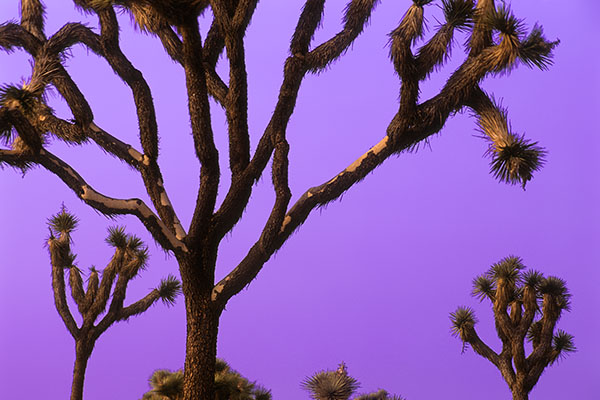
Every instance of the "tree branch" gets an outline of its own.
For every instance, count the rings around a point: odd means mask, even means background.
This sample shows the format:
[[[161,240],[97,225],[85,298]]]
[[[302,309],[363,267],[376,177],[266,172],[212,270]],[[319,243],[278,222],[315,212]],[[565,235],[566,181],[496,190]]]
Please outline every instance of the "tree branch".
[[[96,191],[71,167],[66,163],[43,148],[38,155],[28,155],[12,150],[0,150],[0,164],[3,162],[17,167],[22,163],[40,164],[60,178],[84,202],[105,215],[122,214],[135,215],[144,225],[157,241],[164,249],[176,252],[187,252],[187,248],[183,242],[179,240],[141,199],[117,199],[106,196]]]
[[[207,227],[214,210],[220,176],[218,157],[218,152],[214,142],[207,91],[205,74],[202,55],[202,45],[198,28],[197,21],[192,21],[179,29],[183,39],[183,55],[192,131],[197,156],[201,163],[200,184],[196,205],[189,230],[190,241],[196,243],[201,240],[200,233],[203,227]]]
[[[129,319],[130,317],[138,315],[144,312],[157,301],[160,297],[158,289],[154,289],[143,298],[132,304],[122,309],[117,316],[117,320],[121,321]]]
[[[306,55],[306,60],[309,66],[309,70],[314,73],[320,72],[337,59],[343,54],[363,30],[369,19],[379,0],[351,0],[346,7],[343,19],[345,24],[342,30],[332,38],[317,47]]]
[[[490,16],[496,10],[494,0],[478,0],[476,6],[474,17],[475,24],[471,35],[469,39],[469,46],[471,49],[469,56],[477,56],[483,49],[492,45],[492,30],[490,26],[487,22]]]
[[[474,327],[470,327],[470,328],[466,330],[466,337],[463,339],[467,342],[472,346],[474,351],[483,357],[487,359],[498,368],[500,363],[499,355],[496,353],[480,339]]]
[[[64,268],[70,267],[65,262],[68,258],[69,248],[68,235],[62,233],[59,239],[52,237],[48,240],[52,267],[52,284],[56,308],[64,323],[73,338],[77,340],[79,333],[79,329],[68,307],[65,292]]]
[[[45,8],[39,0],[21,0],[21,26],[39,39],[41,40],[45,40],[44,29],[44,14]]]
[[[71,266],[69,270],[69,285],[71,289],[71,294],[73,299],[77,305],[79,311],[83,316],[83,309],[85,305],[85,293],[83,287],[83,281],[79,272],[78,268],[75,266]]]

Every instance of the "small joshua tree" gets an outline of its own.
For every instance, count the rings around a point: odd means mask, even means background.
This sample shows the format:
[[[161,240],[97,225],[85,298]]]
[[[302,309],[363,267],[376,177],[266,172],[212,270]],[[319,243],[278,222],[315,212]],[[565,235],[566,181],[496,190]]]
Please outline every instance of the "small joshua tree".
[[[256,383],[251,382],[236,371],[231,369],[229,365],[221,359],[217,359],[216,363],[215,382],[215,400],[272,400],[271,392]],[[153,389],[144,394],[141,400],[180,400],[183,395],[183,371],[179,370],[174,372],[168,370],[161,369],[154,371],[149,381],[150,385]]]
[[[473,310],[468,307],[459,307],[451,316],[453,334],[463,340],[463,351],[469,343],[474,351],[494,364],[500,371],[512,392],[513,400],[527,400],[529,394],[548,365],[552,365],[568,353],[576,350],[573,341],[573,336],[555,327],[563,311],[570,311],[570,295],[563,280],[552,276],[545,278],[540,272],[531,270],[523,272],[525,267],[519,257],[509,256],[496,263],[484,274],[473,280],[473,295],[482,301],[487,298],[492,303],[497,334],[502,342],[502,350],[498,355],[480,339],[475,330],[476,319]],[[528,357],[525,353],[525,340],[531,341],[532,349]]]
[[[302,387],[311,393],[311,397],[316,400],[348,400],[350,397],[360,386],[359,382],[354,378],[348,375],[346,365],[342,362],[336,371],[321,371],[306,379],[302,383]],[[403,400],[402,397],[393,395],[391,397],[386,390],[380,390],[373,393],[361,395],[354,400]]]
[[[339,366],[338,370],[334,371],[321,371],[306,379],[302,383],[302,387],[311,393],[311,397],[316,400],[348,400],[360,385],[356,379],[348,375],[346,365],[342,362]]]
[[[52,267],[52,283],[56,307],[65,325],[76,342],[76,352],[71,395],[71,400],[81,400],[83,396],[83,388],[86,367],[97,339],[115,322],[124,320],[144,312],[160,298],[166,305],[172,305],[181,290],[181,283],[170,275],[160,283],[159,287],[153,290],[142,299],[126,307],[124,303],[128,284],[146,265],[148,256],[147,249],[138,237],[125,234],[123,228],[109,228],[109,235],[106,240],[108,244],[115,248],[115,252],[107,267],[103,270],[100,279],[98,271],[92,266],[88,279],[87,289],[84,290],[83,281],[80,270],[75,264],[76,255],[71,251],[71,234],[76,228],[78,220],[63,207],[62,211],[50,218],[48,224],[50,231],[48,243]],[[65,270],[68,270],[68,280],[72,297],[82,318],[81,326],[77,326],[66,299]],[[99,322],[95,322],[105,310],[110,297],[112,297],[108,310]],[[112,295],[111,289],[115,283]]]

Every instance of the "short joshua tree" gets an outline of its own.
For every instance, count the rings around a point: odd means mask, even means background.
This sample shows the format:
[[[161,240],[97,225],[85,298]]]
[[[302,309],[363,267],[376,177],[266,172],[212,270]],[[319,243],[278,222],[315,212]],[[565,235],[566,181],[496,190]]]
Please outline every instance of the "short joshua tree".
[[[311,397],[316,400],[348,400],[360,385],[356,379],[348,375],[346,365],[342,362],[336,371],[321,371],[316,373],[310,377],[306,378],[302,383],[302,387],[311,393]]]
[[[311,397],[316,400],[348,400],[352,395],[360,386],[359,382],[348,374],[346,365],[342,362],[336,371],[321,371],[316,373],[302,382],[302,387],[311,393]],[[361,395],[354,400],[403,400],[401,396],[390,395],[383,389],[373,393]]]
[[[271,392],[254,382],[251,382],[229,366],[223,359],[217,359],[216,365],[215,382],[215,400],[272,400]],[[150,385],[152,389],[143,395],[142,400],[178,400],[182,399],[183,393],[183,371],[179,370],[174,372],[163,369],[155,370],[149,380]]]
[[[145,268],[148,256],[147,249],[142,241],[137,237],[125,234],[123,228],[109,228],[109,234],[106,240],[109,245],[115,248],[115,252],[107,267],[103,270],[100,279],[98,271],[92,266],[88,279],[87,289],[84,288],[80,269],[75,264],[76,255],[71,251],[71,232],[75,230],[78,220],[63,208],[59,213],[50,218],[48,224],[50,231],[48,243],[52,267],[52,283],[56,307],[66,327],[76,341],[76,354],[71,394],[71,400],[81,400],[83,396],[83,387],[86,367],[97,339],[115,322],[124,320],[144,312],[160,298],[166,305],[172,305],[181,290],[181,283],[171,275],[161,281],[159,286],[137,302],[125,307],[124,302],[129,281]],[[72,297],[82,318],[81,326],[77,326],[66,300],[65,270],[68,270],[68,280]],[[97,319],[102,316],[101,320],[96,324]],[[108,304],[108,311],[104,312]]]
[[[467,345],[471,345],[474,351],[494,364],[500,371],[512,392],[513,400],[527,400],[530,392],[536,384],[546,367],[553,364],[570,352],[575,351],[573,336],[559,329],[555,329],[562,312],[570,309],[570,295],[563,280],[554,276],[544,277],[540,272],[531,270],[526,271],[521,259],[510,255],[494,265],[485,273],[473,280],[473,295],[482,301],[487,298],[492,303],[497,333],[502,343],[502,349],[500,353],[495,352],[479,338],[475,330],[476,319],[473,310],[468,307],[459,307],[451,316],[453,334],[463,340],[463,352]],[[531,353],[526,355],[525,340],[531,342]]]

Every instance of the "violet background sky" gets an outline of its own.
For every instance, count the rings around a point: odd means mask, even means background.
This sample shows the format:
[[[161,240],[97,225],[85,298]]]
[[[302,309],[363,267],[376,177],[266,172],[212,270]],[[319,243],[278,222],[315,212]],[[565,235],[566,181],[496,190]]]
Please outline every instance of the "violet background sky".
[[[419,152],[393,157],[339,200],[316,212],[268,263],[250,287],[231,300],[221,319],[218,353],[239,372],[271,389],[275,399],[299,400],[309,398],[299,385],[306,376],[344,361],[365,392],[383,388],[412,400],[444,398],[504,400],[511,396],[497,369],[470,350],[461,355],[461,341],[451,336],[448,314],[459,305],[471,305],[477,310],[479,334],[496,350],[499,343],[492,324],[491,309],[470,296],[471,279],[508,254],[520,255],[528,266],[565,279],[573,295],[571,312],[562,317],[559,327],[573,334],[579,351],[545,372],[532,394],[532,399],[600,399],[599,285],[600,239],[600,103],[599,2],[587,0],[514,0],[512,10],[530,26],[540,21],[549,39],[561,38],[554,64],[547,73],[521,66],[508,76],[486,79],[482,86],[506,105],[514,129],[548,149],[547,163],[525,190],[497,182],[489,173],[485,141],[476,137],[475,123],[468,113],[458,114]],[[82,221],[73,238],[80,268],[106,266],[112,252],[104,242],[107,226],[122,225],[145,240],[151,250],[150,268],[129,285],[128,302],[137,300],[169,273],[178,274],[175,259],[166,257],[133,216],[110,221],[84,204],[52,173],[37,167],[25,176],[8,168],[0,172],[0,384],[4,399],[68,399],[75,346],[53,305],[48,251],[43,247],[47,234],[46,219],[59,210],[62,203]],[[324,74],[306,77],[289,127],[291,182],[295,200],[310,187],[328,180],[383,137],[387,125],[397,109],[399,82],[388,59],[387,36],[412,2],[385,0],[377,8],[368,27],[345,56]],[[158,304],[141,316],[112,326],[99,340],[88,365],[85,399],[140,399],[154,368],[181,369],[184,360],[185,320],[182,296],[173,309]],[[197,188],[198,165],[192,150],[182,70],[169,60],[153,38],[133,32],[127,15],[122,16],[122,47],[153,88],[161,137],[161,164],[167,190],[183,224],[189,224]],[[250,92],[250,128],[254,147],[273,110],[288,46],[302,1],[261,1],[246,38]],[[91,103],[99,126],[140,149],[131,94],[103,61],[76,46],[66,64]],[[147,197],[140,180],[132,171],[91,144],[74,149],[54,142],[50,150],[70,163],[97,190],[112,197]],[[260,182],[243,219],[225,239],[219,252],[218,279],[234,267],[257,237],[274,198],[268,173]],[[76,11],[69,1],[48,1],[47,35],[69,21],[97,21]],[[0,83],[17,83],[30,76],[26,54],[0,55]],[[345,0],[327,2],[324,23],[316,38],[317,44],[338,31]],[[220,107],[213,107],[213,122],[224,173],[221,190],[228,188],[225,117]],[[434,95],[465,55],[462,49],[454,47],[452,62],[422,88],[422,100]],[[0,1],[0,21],[18,18],[18,0]],[[442,15],[434,4],[425,8],[431,32]],[[52,105],[60,116],[69,117],[67,107],[52,95]]]

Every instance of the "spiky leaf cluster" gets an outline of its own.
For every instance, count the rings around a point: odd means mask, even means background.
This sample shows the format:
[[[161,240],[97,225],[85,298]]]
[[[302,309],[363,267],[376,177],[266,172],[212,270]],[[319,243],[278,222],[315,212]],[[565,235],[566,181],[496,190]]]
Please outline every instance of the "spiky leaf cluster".
[[[443,0],[441,6],[447,23],[456,29],[461,30],[465,30],[471,28],[473,23],[474,4],[472,0]]]
[[[484,21],[488,26],[491,29],[498,31],[503,37],[503,39],[507,39],[515,42],[515,45],[524,34],[525,30],[523,21],[515,17],[510,8],[503,4],[495,8],[495,11],[487,15]]]
[[[550,276],[540,282],[539,287],[539,291],[541,295],[550,295],[553,300],[554,300],[561,311],[563,310],[570,311],[570,302],[571,296],[564,280],[560,278],[552,276]]]
[[[142,397],[143,400],[148,400],[152,399],[157,400],[161,398],[176,399],[179,394],[183,392],[183,373],[181,370],[173,372],[165,369],[155,370],[149,381],[150,384],[153,389]]]
[[[464,306],[459,306],[456,311],[451,313],[450,317],[452,324],[452,335],[458,337],[465,342],[468,336],[468,332],[474,327],[477,322],[474,311],[472,308]]]
[[[63,204],[61,211],[49,218],[47,222],[52,234],[58,235],[62,233],[69,234],[76,229],[79,222],[76,216],[68,212]]]
[[[558,329],[556,333],[553,337],[553,348],[555,352],[552,360],[552,364],[561,360],[565,358],[568,353],[574,352],[577,350],[574,344],[574,336],[562,330]]]
[[[19,109],[27,113],[28,113],[34,110],[39,96],[26,88],[20,88],[14,85],[4,85],[0,87],[0,105],[1,105],[10,109]]]
[[[489,270],[486,275],[490,278],[496,281],[503,280],[514,284],[518,282],[520,277],[520,273],[525,267],[520,257],[512,256],[508,256],[501,260],[501,261],[494,264],[492,266]]]
[[[545,71],[552,63],[552,51],[560,42],[559,40],[553,41],[549,41],[544,37],[542,27],[536,24],[528,36],[521,43],[519,50],[519,59],[530,68],[535,67]]]
[[[495,295],[495,284],[494,280],[485,275],[477,276],[473,281],[473,288],[472,295],[481,301],[487,298],[492,301],[494,301]]]
[[[357,380],[348,375],[343,364],[338,371],[321,371],[305,379],[301,384],[303,388],[311,393],[311,397],[316,400],[347,400],[356,390],[360,386]]]
[[[215,366],[215,400],[272,400],[271,392],[263,387],[252,382],[230,367],[224,360],[217,358]],[[152,389],[143,395],[142,400],[153,400],[176,399],[180,398],[183,392],[183,372],[180,370],[174,372],[162,369],[155,371],[149,380],[149,383]]]
[[[181,283],[172,275],[168,275],[168,277],[162,280],[158,288],[160,299],[168,306],[174,306],[176,297],[181,293]]]
[[[125,227],[109,227],[108,232],[109,234],[106,239],[106,243],[115,248],[122,249],[126,249],[128,241],[128,236],[125,232]]]
[[[539,170],[544,165],[545,153],[544,149],[539,146],[537,142],[531,142],[521,136],[513,135],[512,140],[508,143],[495,148],[492,152],[491,172],[496,179],[511,184],[519,184],[525,189],[527,182],[531,180],[534,172]]]

